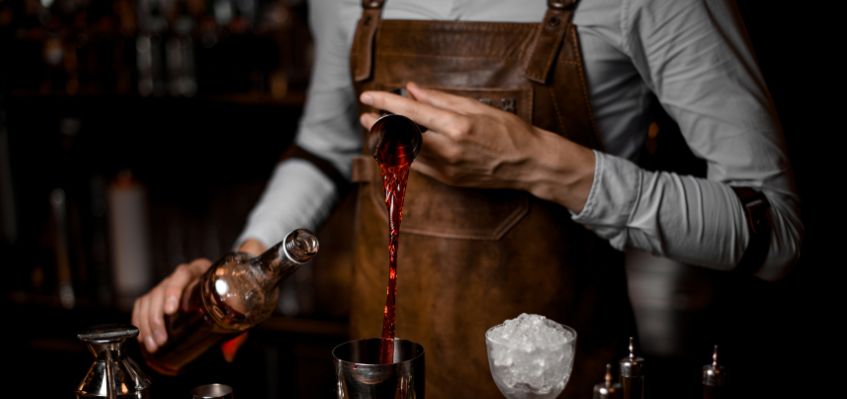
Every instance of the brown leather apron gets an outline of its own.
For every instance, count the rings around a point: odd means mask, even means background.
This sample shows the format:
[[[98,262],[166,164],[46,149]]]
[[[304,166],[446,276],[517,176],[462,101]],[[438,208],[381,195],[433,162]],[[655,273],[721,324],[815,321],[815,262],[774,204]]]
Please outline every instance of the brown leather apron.
[[[398,266],[398,336],[422,343],[427,354],[426,389],[429,398],[501,397],[490,375],[484,339],[486,329],[524,312],[541,314],[578,330],[578,347],[573,373],[564,397],[591,397],[592,384],[601,380],[605,363],[617,360],[616,348],[621,348],[634,329],[621,254],[573,220],[565,208],[520,191],[470,189],[447,186],[414,171],[410,175],[401,230]],[[541,23],[506,23],[400,20],[380,20],[384,0],[363,0],[363,13],[356,30],[350,59],[356,91],[399,89],[407,81],[473,98],[516,114],[531,123],[589,147],[600,148],[590,105],[576,29],[571,23],[575,0],[548,0],[548,9]],[[354,178],[359,184],[351,325],[354,338],[380,336],[387,272],[387,217],[378,169],[374,160],[366,155],[354,161]]]

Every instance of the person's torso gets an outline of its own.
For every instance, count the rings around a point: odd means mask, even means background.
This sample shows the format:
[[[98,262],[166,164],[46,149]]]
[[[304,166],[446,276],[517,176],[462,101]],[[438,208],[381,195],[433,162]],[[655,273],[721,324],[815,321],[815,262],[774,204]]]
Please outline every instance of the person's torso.
[[[584,397],[603,373],[603,364],[613,360],[614,347],[633,331],[621,256],[605,242],[570,220],[570,214],[564,207],[537,199],[525,192],[510,190],[477,190],[449,186],[412,171],[406,194],[406,209],[401,228],[398,268],[398,336],[423,343],[427,354],[427,393],[432,397],[495,396],[497,391],[489,376],[483,338],[485,329],[523,312],[538,313],[574,327],[585,339],[578,342],[577,364],[566,397]],[[571,12],[558,10],[547,14],[541,23],[470,22],[381,19],[380,12],[371,10],[362,15],[351,53],[351,71],[357,91],[395,89],[410,81],[482,101],[594,149],[601,146],[593,119],[576,29],[570,24]],[[387,277],[387,253],[386,246],[387,216],[375,161],[364,156],[354,163],[354,180],[360,181],[352,320],[354,336],[376,336],[379,330]]]

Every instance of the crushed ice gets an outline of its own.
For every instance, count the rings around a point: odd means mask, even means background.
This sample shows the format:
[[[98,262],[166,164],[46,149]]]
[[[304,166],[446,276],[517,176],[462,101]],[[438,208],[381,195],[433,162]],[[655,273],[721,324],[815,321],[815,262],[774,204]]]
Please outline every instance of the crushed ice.
[[[499,376],[494,380],[506,388],[543,395],[549,393],[554,395],[561,391],[569,377],[574,353],[574,345],[567,344],[576,338],[575,334],[543,316],[530,314],[522,314],[516,318],[508,320],[488,331],[486,335],[489,348],[489,360],[493,375]]]

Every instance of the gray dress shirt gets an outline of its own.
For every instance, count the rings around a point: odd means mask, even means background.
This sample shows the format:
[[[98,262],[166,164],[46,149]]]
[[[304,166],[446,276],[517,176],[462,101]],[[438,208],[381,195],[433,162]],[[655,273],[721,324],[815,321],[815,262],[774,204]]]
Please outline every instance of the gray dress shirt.
[[[605,152],[596,152],[595,179],[583,210],[572,218],[620,249],[637,248],[677,260],[723,270],[732,269],[742,255],[749,238],[741,205],[729,185],[760,187],[772,204],[774,226],[769,256],[757,276],[773,280],[784,274],[797,256],[802,231],[797,198],[778,120],[734,4],[724,0],[581,0],[573,18],[579,34],[593,109],[600,129]],[[295,141],[301,146],[330,160],[346,177],[351,175],[351,160],[362,148],[355,95],[348,68],[348,54],[356,22],[361,12],[360,0],[311,0],[310,21],[316,42],[316,59],[304,113]],[[338,194],[330,181],[309,163],[295,159],[280,163],[239,240],[254,238],[270,245],[282,239],[285,233],[300,226],[314,228],[324,220]],[[384,19],[424,19],[482,21],[540,22],[546,9],[545,0],[387,0]],[[645,170],[634,163],[646,137],[651,92],[655,94],[663,108],[675,119],[692,151],[707,162],[707,179]]]

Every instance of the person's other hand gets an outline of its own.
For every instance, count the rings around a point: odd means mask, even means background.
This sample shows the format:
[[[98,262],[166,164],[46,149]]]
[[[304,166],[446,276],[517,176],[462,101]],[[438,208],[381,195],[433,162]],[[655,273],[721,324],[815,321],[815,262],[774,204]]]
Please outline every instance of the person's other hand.
[[[424,149],[414,166],[418,171],[447,184],[458,186],[490,188],[520,188],[526,180],[525,167],[531,157],[533,141],[538,134],[533,127],[515,115],[491,107],[473,99],[454,95],[435,90],[424,89],[410,82],[408,89],[414,100],[385,92],[364,92],[361,98],[362,102],[384,110],[409,117],[430,131],[423,136]],[[378,117],[375,113],[362,114],[361,122],[368,130]]]
[[[148,352],[152,353],[167,342],[167,334],[163,316],[173,314],[178,310],[183,293],[187,285],[207,271],[211,265],[211,261],[205,258],[198,258],[189,263],[178,265],[174,272],[147,293],[137,299],[134,304],[132,314],[132,322],[139,330],[138,341],[144,345]],[[264,245],[255,240],[246,240],[238,250],[256,256],[263,251]]]
[[[507,188],[527,191],[541,198],[558,202],[577,212],[582,209],[593,181],[594,155],[592,151],[556,134],[533,126],[515,115],[484,104],[474,99],[458,96],[435,90],[422,88],[410,82],[406,87],[413,98],[406,98],[388,92],[368,91],[359,97],[362,102],[375,108],[406,116],[429,130],[423,137],[424,148],[413,167],[417,171],[449,185],[480,188]],[[364,113],[359,120],[368,130],[379,117],[373,113]]]

